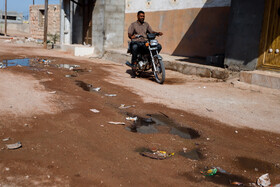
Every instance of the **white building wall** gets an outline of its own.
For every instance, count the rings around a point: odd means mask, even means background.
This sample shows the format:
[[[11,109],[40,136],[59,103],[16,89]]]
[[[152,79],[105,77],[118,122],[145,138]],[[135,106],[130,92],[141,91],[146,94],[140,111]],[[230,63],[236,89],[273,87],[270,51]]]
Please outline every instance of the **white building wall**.
[[[139,10],[143,10],[145,12],[166,11],[171,10],[178,10],[196,8],[202,8],[223,7],[229,7],[231,3],[231,0],[126,0],[126,13],[135,13],[139,11]]]

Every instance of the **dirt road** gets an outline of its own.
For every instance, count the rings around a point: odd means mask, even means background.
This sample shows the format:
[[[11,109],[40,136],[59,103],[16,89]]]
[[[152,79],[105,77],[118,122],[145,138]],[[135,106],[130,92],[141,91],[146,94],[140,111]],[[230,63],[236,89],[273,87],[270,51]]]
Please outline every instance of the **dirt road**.
[[[12,44],[5,44],[0,47],[1,59],[36,58],[34,64],[27,67],[16,66],[0,69],[0,102],[0,138],[9,140],[0,142],[0,185],[9,186],[228,186],[234,182],[241,182],[248,185],[265,173],[269,173],[273,185],[280,183],[280,160],[279,97],[278,93],[268,94],[238,89],[227,83],[183,75],[175,72],[167,71],[167,85],[157,85],[149,75],[140,79],[131,79],[128,70],[125,66],[102,60],[72,57],[66,53],[42,49],[37,46],[16,46]],[[163,160],[151,159],[138,154],[149,149],[166,151],[175,155]],[[206,177],[200,173],[207,167],[221,167],[229,173]],[[21,148],[14,150],[8,150],[5,145],[19,141],[23,144]],[[132,122],[126,121],[126,117],[139,116],[137,126],[132,126]],[[61,64],[81,65],[73,70],[67,68],[59,68]],[[111,125],[108,121],[125,122],[125,125]],[[88,91],[97,87],[101,87],[100,92]],[[46,65],[39,59],[46,59],[51,61]],[[132,107],[124,109],[119,108],[122,104]],[[100,113],[94,113],[89,109],[97,109]],[[117,94],[111,98],[105,94]]]

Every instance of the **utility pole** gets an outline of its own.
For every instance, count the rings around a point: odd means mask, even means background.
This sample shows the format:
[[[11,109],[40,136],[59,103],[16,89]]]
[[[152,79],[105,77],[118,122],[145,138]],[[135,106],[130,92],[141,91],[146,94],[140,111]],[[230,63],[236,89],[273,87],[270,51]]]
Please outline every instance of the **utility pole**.
[[[7,0],[5,0],[5,36],[7,36]]]
[[[44,19],[45,17],[44,24],[44,48],[48,49],[47,48],[47,38],[48,24],[48,0],[45,0],[45,4]]]
[[[35,0],[33,0],[33,5],[35,5]]]

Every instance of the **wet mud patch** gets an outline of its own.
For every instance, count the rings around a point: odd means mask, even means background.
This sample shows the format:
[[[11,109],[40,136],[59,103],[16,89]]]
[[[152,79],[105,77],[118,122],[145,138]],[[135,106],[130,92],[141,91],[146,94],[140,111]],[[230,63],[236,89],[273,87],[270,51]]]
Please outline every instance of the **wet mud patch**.
[[[200,137],[200,136],[199,132],[189,127],[184,127],[178,124],[167,116],[168,115],[162,114],[147,114],[147,118],[145,118],[137,116],[137,120],[132,123],[129,127],[126,127],[126,130],[136,133],[147,134],[163,133],[167,133],[178,136],[185,139],[195,139]],[[127,116],[136,116],[131,114],[127,113]]]
[[[85,81],[75,80],[75,84],[80,87],[85,91],[92,92],[98,92],[102,89],[99,87],[95,87],[97,88],[93,87],[93,85],[83,82]]]
[[[249,183],[253,182],[249,179],[243,176],[239,175],[229,174],[219,173],[215,175],[207,177],[206,180],[216,184],[227,186],[249,186]]]
[[[84,91],[90,91],[92,87],[92,85],[90,84],[88,84],[82,81],[76,80],[75,82],[77,86],[81,87]]]
[[[178,152],[178,154],[186,158],[193,160],[202,160],[204,158],[202,152],[201,154],[201,150],[197,149],[193,149],[193,150],[186,152],[182,151]]]
[[[164,84],[171,85],[178,85],[183,84],[187,81],[182,79],[176,78],[168,78],[166,79],[165,80]]]
[[[213,186],[208,184],[207,185],[203,182],[207,182],[212,183],[217,185],[228,186],[250,186],[250,182],[251,184],[253,181],[241,175],[238,175],[226,173],[217,173],[216,175],[212,176],[208,176],[198,175],[199,172],[185,172],[180,174],[180,176],[181,176],[187,179],[187,180],[198,184],[197,186]],[[204,183],[204,185],[201,185],[201,183]]]
[[[280,174],[280,168],[277,167],[277,165],[272,163],[256,159],[244,157],[236,157],[237,167],[244,170],[257,172],[260,173],[261,173]]]

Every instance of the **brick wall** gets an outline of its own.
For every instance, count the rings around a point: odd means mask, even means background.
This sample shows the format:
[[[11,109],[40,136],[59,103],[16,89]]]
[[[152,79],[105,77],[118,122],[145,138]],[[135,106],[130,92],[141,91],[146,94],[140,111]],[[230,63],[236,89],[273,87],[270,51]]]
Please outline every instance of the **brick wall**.
[[[33,5],[31,6],[30,7],[30,22],[29,20],[30,26],[30,32],[33,38],[39,39],[43,39],[44,37],[44,5]],[[48,34],[53,34],[51,35],[58,34],[59,36],[60,30],[60,5],[49,5],[48,8]]]

